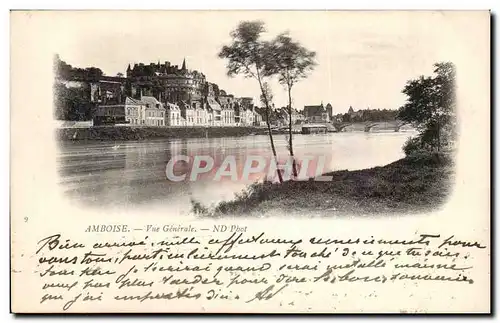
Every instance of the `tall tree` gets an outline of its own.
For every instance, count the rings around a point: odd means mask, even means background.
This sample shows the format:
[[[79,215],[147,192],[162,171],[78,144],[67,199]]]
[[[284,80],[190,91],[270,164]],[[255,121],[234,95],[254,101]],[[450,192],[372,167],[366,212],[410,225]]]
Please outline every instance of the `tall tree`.
[[[227,74],[230,78],[236,75],[242,75],[246,78],[253,78],[258,82],[263,103],[266,109],[266,114],[270,115],[271,106],[269,98],[270,90],[265,79],[273,75],[270,73],[265,73],[265,64],[270,59],[269,54],[269,49],[270,45],[268,42],[261,40],[261,36],[266,30],[263,21],[241,21],[238,25],[230,34],[232,41],[229,45],[224,45],[218,54],[219,58],[227,59]],[[279,170],[277,154],[268,117],[267,117],[267,123],[272,153],[276,163],[277,173],[280,183],[283,182],[282,174]]]
[[[264,68],[265,75],[278,75],[278,80],[281,85],[284,86],[288,93],[288,105],[287,109],[288,115],[288,131],[289,129],[288,147],[290,155],[293,161],[293,173],[296,178],[298,175],[293,149],[292,114],[293,114],[292,101],[292,89],[295,84],[301,80],[307,77],[309,72],[313,70],[317,64],[315,60],[316,53],[305,48],[300,43],[293,40],[288,33],[282,33],[275,38],[271,43],[269,49],[271,52],[269,56],[271,59],[266,61]]]
[[[408,81],[402,92],[408,96],[407,101],[398,111],[398,119],[404,121],[413,123],[419,132],[419,136],[411,141],[412,145],[422,148],[440,151],[443,145],[450,143],[455,138],[455,125],[456,121],[455,112],[456,103],[455,94],[455,66],[449,62],[444,63],[438,63],[434,65],[434,76],[430,77],[421,76],[417,79]]]
[[[92,117],[91,114],[92,105],[90,102],[90,88],[86,85],[79,87],[67,88],[63,83],[54,83],[54,95],[55,117],[58,120],[62,120],[81,121],[88,120]]]

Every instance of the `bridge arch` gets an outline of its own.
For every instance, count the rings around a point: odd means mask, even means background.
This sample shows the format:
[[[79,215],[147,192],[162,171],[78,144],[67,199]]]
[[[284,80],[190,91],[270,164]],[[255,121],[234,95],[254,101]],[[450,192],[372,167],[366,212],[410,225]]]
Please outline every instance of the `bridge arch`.
[[[337,132],[341,132],[345,130],[346,127],[347,129],[347,127],[352,125],[352,123],[347,123],[347,122],[345,123],[334,123],[332,124],[335,129]]]
[[[407,122],[405,122],[401,121],[397,123],[395,127],[395,131],[394,129],[395,132],[399,132],[401,128],[402,127],[411,123]]]
[[[365,125],[364,131],[366,132],[370,132],[370,130],[374,127],[378,125],[378,123],[369,123]]]

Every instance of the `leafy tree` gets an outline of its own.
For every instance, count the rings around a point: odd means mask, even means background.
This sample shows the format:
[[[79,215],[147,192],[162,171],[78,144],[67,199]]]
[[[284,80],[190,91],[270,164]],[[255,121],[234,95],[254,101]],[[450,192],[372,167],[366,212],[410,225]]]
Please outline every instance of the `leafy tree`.
[[[269,59],[269,50],[270,44],[260,39],[262,34],[266,31],[263,21],[241,21],[238,25],[230,34],[232,41],[229,45],[224,45],[218,54],[219,58],[227,59],[227,74],[230,78],[236,75],[242,75],[246,78],[253,78],[258,82],[261,93],[261,99],[266,109],[267,116],[270,115],[271,106],[269,97],[271,93],[268,85],[265,80],[272,75],[265,73],[265,64]],[[267,124],[272,152],[276,163],[278,163],[277,155],[271,130],[269,118],[267,118]],[[277,172],[280,183],[284,182],[283,181],[282,175],[277,166]]]
[[[59,55],[56,54],[54,58],[54,67],[57,78],[65,80],[75,80],[96,81],[100,79],[104,74],[101,69],[94,67],[89,67],[84,69],[80,68],[75,68],[60,59]]]
[[[93,81],[98,81],[104,74],[101,69],[94,67],[85,68],[85,69],[83,73],[85,79]]]
[[[264,62],[264,73],[267,75],[278,75],[278,80],[281,85],[284,86],[288,93],[288,105],[287,110],[288,114],[289,136],[288,149],[293,162],[293,173],[296,178],[298,174],[293,151],[292,122],[292,89],[295,84],[301,80],[307,77],[309,72],[317,65],[315,61],[316,53],[305,48],[300,43],[295,41],[286,33],[282,33],[275,38],[271,43],[269,47],[270,52],[268,56],[270,58]]]
[[[56,54],[54,58],[54,69],[56,77],[61,79],[65,79],[67,80],[71,78],[73,69],[71,65],[67,64],[63,61],[60,59],[59,55]]]
[[[441,151],[442,147],[451,143],[455,137],[455,128],[456,122],[455,109],[456,105],[455,90],[455,66],[449,62],[435,64],[434,76],[430,77],[421,76],[417,79],[408,81],[402,92],[408,96],[407,101],[398,111],[398,119],[414,124],[419,132],[417,139],[410,141],[406,144],[420,149]],[[405,151],[415,150],[407,147]]]
[[[83,86],[80,88],[68,88],[63,84],[57,82],[54,86],[55,119],[63,120],[80,121],[91,119],[92,107],[89,96],[90,90],[87,86]]]

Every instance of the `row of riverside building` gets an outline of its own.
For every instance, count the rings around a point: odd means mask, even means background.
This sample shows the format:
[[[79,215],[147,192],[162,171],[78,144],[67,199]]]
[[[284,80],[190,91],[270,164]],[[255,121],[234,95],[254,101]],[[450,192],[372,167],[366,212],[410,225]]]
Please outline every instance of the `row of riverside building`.
[[[88,96],[88,103],[92,107],[91,116],[94,125],[119,124],[134,126],[178,126],[182,127],[191,126],[265,126],[267,113],[264,108],[260,108],[254,105],[253,98],[247,97],[236,97],[219,88],[217,84],[208,82],[204,74],[195,70],[188,70],[185,59],[180,67],[169,62],[144,64],[140,63],[128,66],[125,76],[106,76],[102,75],[89,79],[74,77],[58,78],[56,75],[56,81],[68,88],[84,88]],[[325,105],[321,104],[316,106],[305,106],[303,111],[292,110],[292,120],[293,124],[309,122],[330,122],[332,115],[332,108],[330,104]],[[271,123],[278,126],[288,124],[289,118],[286,107],[272,110]]]
[[[222,106],[215,100],[208,100],[208,104],[196,102],[181,102],[177,103],[165,102],[161,102],[156,98],[152,96],[141,96],[139,100],[131,97],[126,97],[124,104],[108,104],[98,105],[93,119],[94,125],[105,124],[127,124],[133,126],[248,126],[259,126],[263,125],[263,120],[261,115],[253,105],[246,107],[240,102],[247,98],[239,98],[235,99],[235,103],[227,106]]]
[[[107,124],[127,124],[133,126],[263,126],[263,120],[258,108],[254,106],[253,98],[245,97],[236,97],[219,88],[217,84],[207,82],[204,74],[197,71],[187,70],[185,59],[180,68],[176,65],[171,65],[170,62],[145,64],[141,63],[128,67],[126,77],[103,77],[91,86],[91,102],[96,103],[96,108],[93,114],[94,125]]]

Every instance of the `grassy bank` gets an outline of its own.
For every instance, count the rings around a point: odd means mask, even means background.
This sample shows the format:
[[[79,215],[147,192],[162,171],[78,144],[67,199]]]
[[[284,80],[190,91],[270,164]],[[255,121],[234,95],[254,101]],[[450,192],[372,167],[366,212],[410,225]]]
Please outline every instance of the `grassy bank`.
[[[122,127],[103,126],[99,127],[79,128],[65,128],[56,130],[56,138],[61,141],[70,140],[112,140],[117,141],[140,140],[167,138],[207,138],[229,137],[246,136],[252,134],[257,134],[266,133],[264,129],[253,127]]]
[[[203,216],[210,216],[215,217],[229,215],[257,215],[276,212],[290,214],[317,214],[322,216],[349,214],[364,215],[380,213],[416,213],[438,208],[444,203],[452,187],[454,169],[451,156],[447,154],[426,154],[407,157],[382,167],[353,171],[338,171],[326,174],[333,176],[332,181],[325,182],[311,181],[291,181],[281,184],[265,183],[255,184],[231,201],[223,202],[211,208],[206,207],[193,201],[193,213]]]

